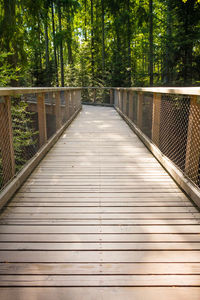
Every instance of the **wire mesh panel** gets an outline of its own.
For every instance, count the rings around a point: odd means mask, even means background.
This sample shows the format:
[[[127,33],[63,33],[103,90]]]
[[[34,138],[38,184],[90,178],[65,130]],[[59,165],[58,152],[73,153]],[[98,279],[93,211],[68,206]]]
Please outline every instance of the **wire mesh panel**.
[[[151,93],[145,93],[143,94],[142,111],[142,124],[141,129],[150,139],[152,135],[152,120],[153,102],[153,94]]]
[[[20,170],[28,160],[34,156],[37,152],[39,148],[38,124],[38,117],[37,106],[36,95],[32,95],[32,101],[29,106],[29,97],[23,97],[23,101],[21,97],[12,97],[11,104],[12,125],[14,150],[15,164],[16,172]]]
[[[51,92],[49,93],[45,93],[45,100],[46,118],[46,123],[47,135],[47,139],[48,139],[54,135],[56,131],[56,126],[55,109],[55,94]]]
[[[48,139],[54,135],[68,119],[74,115],[80,107],[80,90],[73,89],[73,109],[70,113],[69,105],[69,101],[66,101],[66,92],[70,93],[69,90],[63,90],[55,88],[55,92],[47,92],[51,89],[48,88],[46,92],[45,89],[40,89],[35,93],[28,93],[25,88],[25,95],[16,95],[15,91],[13,91],[14,96],[6,96],[0,97],[0,190],[11,180],[16,173],[20,171],[31,158],[37,153],[40,148],[47,143]],[[35,89],[30,89],[31,91]]]
[[[120,110],[133,121],[140,130],[160,149],[162,153],[172,161],[196,186],[200,187],[200,100],[198,96],[193,96],[177,94],[144,92],[140,89],[138,92],[129,90],[129,111],[131,107],[131,113],[128,113],[126,108],[126,100],[124,97],[125,93],[118,90],[118,94],[123,104],[118,101],[117,104]]]
[[[138,95],[135,91],[133,94],[133,121],[136,125],[137,121],[137,115],[138,101]]]
[[[159,147],[162,152],[169,158],[184,172],[185,167],[185,163],[187,142],[187,137],[188,125],[190,106],[190,97],[179,95],[163,95],[162,98],[161,105],[160,128],[160,136]]]

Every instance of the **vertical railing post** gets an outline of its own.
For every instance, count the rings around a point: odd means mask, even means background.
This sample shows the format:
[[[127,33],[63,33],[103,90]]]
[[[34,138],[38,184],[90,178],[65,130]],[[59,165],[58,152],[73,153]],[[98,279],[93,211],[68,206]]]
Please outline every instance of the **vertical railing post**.
[[[128,114],[129,119],[133,120],[133,93],[131,90],[129,93],[129,116]]]
[[[61,105],[60,92],[56,92],[55,95],[55,109],[56,125],[56,130],[60,129],[61,125]]]
[[[77,90],[74,91],[75,95],[75,104],[74,102],[75,109],[75,113],[77,111],[78,105],[78,95]]]
[[[196,183],[198,183],[199,170],[200,148],[200,105],[197,101],[197,96],[191,96],[190,109],[187,138],[186,156],[185,169],[186,174]]]
[[[79,103],[79,109],[81,107],[82,97],[82,90],[80,88],[79,93],[79,100],[78,105]]]
[[[39,143],[40,147],[46,143],[47,141],[47,135],[46,118],[45,100],[45,94],[43,93],[39,93],[41,94],[37,94],[37,102],[38,118],[39,136]]]
[[[73,115],[76,110],[76,90],[73,90],[72,95],[73,111]]]
[[[120,89],[119,91],[120,95],[120,109],[123,113],[123,90]]]
[[[161,94],[155,93],[153,93],[153,108],[152,125],[152,141],[158,146],[159,146],[159,142],[160,128],[160,121],[161,103]]]
[[[138,98],[137,113],[137,125],[141,130],[142,126],[142,120],[143,104],[143,94],[142,92],[138,92]]]
[[[93,103],[96,103],[96,87],[93,91]]]
[[[114,96],[113,89],[110,89],[110,104],[113,105],[114,103]]]
[[[69,108],[70,110],[69,95],[69,91],[65,91],[64,93],[65,103],[65,113],[66,119],[67,121],[70,117],[70,113]]]
[[[11,109],[11,100],[9,96],[5,96],[0,99],[0,147],[2,160],[3,182],[4,184],[10,180],[13,177],[15,173],[15,161],[14,157],[13,136],[12,126]]]
[[[123,112],[126,116],[127,112],[127,93],[126,89],[124,89],[123,94]]]

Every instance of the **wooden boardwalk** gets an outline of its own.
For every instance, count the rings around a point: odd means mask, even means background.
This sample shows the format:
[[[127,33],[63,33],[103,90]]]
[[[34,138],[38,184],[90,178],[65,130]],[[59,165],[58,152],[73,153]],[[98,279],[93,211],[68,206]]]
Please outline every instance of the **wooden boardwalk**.
[[[80,114],[40,164],[6,208],[0,217],[0,300],[7,300],[73,300],[127,300],[200,300],[200,214],[165,171],[121,118],[113,108],[85,106]]]

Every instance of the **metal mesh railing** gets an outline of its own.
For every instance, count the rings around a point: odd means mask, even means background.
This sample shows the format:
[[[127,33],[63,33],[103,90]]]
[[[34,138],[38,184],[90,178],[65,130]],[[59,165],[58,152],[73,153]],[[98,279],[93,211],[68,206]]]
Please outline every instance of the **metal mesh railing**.
[[[192,181],[195,186],[200,187],[200,104],[197,96],[177,94],[161,94],[149,92],[131,91],[131,89],[124,90],[116,89],[114,93],[114,98],[115,104],[130,120],[159,148],[161,152],[173,162],[179,170]],[[129,97],[125,96],[129,93]]]
[[[22,94],[23,89],[21,89],[19,94],[15,96],[8,89],[9,96],[4,96],[0,96],[0,190],[15,176],[38,151],[43,145],[47,143],[50,138],[78,111],[81,105],[81,100],[80,89],[68,89],[60,90],[55,87],[54,91],[37,91],[34,93],[27,93],[26,89],[24,89],[26,94]],[[2,93],[5,95],[5,89]]]

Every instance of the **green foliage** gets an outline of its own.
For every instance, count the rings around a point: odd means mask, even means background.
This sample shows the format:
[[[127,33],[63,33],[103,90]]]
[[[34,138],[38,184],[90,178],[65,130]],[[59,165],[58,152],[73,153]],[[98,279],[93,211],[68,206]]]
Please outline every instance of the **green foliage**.
[[[24,164],[31,158],[34,153],[36,153],[37,145],[37,138],[38,134],[33,127],[33,122],[31,117],[32,115],[33,114],[27,111],[28,104],[20,99],[16,98],[14,98],[12,102],[11,111],[12,116],[13,132],[13,140],[15,157],[16,167],[16,171],[19,171]]]
[[[18,80],[19,76],[18,74],[20,73],[20,69],[19,67],[13,68],[8,62],[7,58],[13,54],[11,53],[7,52],[9,53],[0,53],[0,86],[3,87],[7,86],[10,82],[12,80]]]
[[[0,85],[49,86],[61,85],[62,68],[64,72],[64,82],[65,86],[74,85],[84,86],[88,85],[137,86],[148,86],[150,82],[150,69],[154,71],[154,85],[194,85],[199,84],[200,72],[199,66],[200,54],[199,34],[200,30],[200,0],[153,0],[153,13],[150,9],[150,0],[67,0],[10,0],[6,1],[0,0],[0,47],[1,51],[0,60]],[[150,22],[153,18],[153,31],[150,38]],[[153,40],[153,49],[150,48],[150,40]]]

